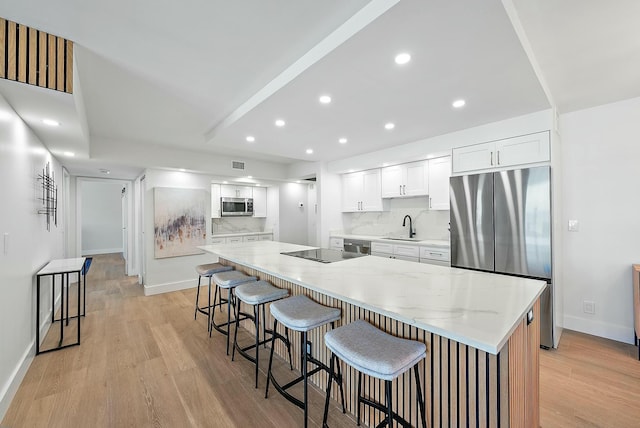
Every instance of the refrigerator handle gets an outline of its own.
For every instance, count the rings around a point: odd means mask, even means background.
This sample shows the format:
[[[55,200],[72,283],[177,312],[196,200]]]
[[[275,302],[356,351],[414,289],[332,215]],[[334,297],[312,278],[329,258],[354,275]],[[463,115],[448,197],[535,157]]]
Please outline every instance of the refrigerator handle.
[[[497,154],[497,165],[500,165],[500,152],[498,149]]]
[[[491,151],[490,154],[490,165],[493,166],[493,151]]]

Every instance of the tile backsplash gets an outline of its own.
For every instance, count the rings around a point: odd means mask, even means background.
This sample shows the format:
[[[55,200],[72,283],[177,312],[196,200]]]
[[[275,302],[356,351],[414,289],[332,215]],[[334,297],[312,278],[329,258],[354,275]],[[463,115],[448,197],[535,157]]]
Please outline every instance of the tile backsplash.
[[[428,210],[428,197],[416,197],[412,198],[395,198],[390,200],[390,210],[382,212],[348,213],[343,213],[343,223],[344,233],[357,235],[402,236],[409,236],[409,230],[408,220],[406,227],[402,226],[404,216],[408,214],[411,216],[414,229],[416,233],[416,238],[427,239],[449,240],[449,211],[442,211]]]
[[[234,233],[263,232],[265,229],[266,218],[240,217],[227,217],[225,218],[212,218],[212,235]]]

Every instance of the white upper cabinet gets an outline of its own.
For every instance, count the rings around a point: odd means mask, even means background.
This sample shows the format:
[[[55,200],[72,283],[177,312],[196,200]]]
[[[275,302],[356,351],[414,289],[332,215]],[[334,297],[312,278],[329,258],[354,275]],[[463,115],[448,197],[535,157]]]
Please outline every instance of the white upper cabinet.
[[[342,175],[343,192],[342,211],[346,212],[383,211],[383,202],[381,196],[381,178],[379,169],[369,170]]]
[[[429,210],[450,210],[449,193],[449,179],[451,175],[451,157],[449,156],[429,160],[428,170],[429,196]]]
[[[267,188],[263,187],[255,187],[251,190],[253,190],[253,207],[254,211],[253,216],[256,217],[267,217]]]
[[[221,185],[221,197],[246,198],[252,198],[252,187],[244,186],[225,185]]]
[[[489,169],[494,169],[513,166],[550,161],[550,150],[549,131],[501,140],[453,149],[453,173],[457,173]]]
[[[381,169],[382,181],[381,193],[383,198],[388,198],[418,196],[428,195],[428,163],[425,161],[421,161],[387,167]]]
[[[221,218],[221,203],[220,199],[221,195],[221,184],[211,184],[211,218]]]

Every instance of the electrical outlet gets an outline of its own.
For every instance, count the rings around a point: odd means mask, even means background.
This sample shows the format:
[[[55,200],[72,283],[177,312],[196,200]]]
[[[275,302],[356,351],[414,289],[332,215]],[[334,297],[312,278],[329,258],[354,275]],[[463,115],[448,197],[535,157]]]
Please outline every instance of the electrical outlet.
[[[311,355],[312,353],[312,343],[311,341],[307,341],[306,346],[306,350],[307,354]]]
[[[583,300],[583,312],[587,314],[595,314],[595,301]]]

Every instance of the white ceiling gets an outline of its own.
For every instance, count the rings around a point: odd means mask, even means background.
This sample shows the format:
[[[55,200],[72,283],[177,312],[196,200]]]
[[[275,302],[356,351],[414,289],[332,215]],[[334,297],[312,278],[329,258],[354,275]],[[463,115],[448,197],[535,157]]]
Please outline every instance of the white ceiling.
[[[95,2],[72,0],[0,0],[2,17],[75,41],[74,96],[0,80],[0,92],[70,171],[77,175],[100,175],[97,170],[104,167],[128,179],[147,167],[175,167],[170,158],[128,161],[121,144],[113,144],[115,152],[107,154],[110,140],[149,150],[160,147],[201,158],[220,155],[271,162],[277,167],[300,161],[327,161],[356,155],[557,106],[561,113],[640,95],[640,32],[637,26],[640,2],[629,0],[606,2],[595,0],[480,0],[476,1],[446,0],[296,0],[228,2],[223,0],[168,2],[150,0]],[[401,50],[412,54],[412,62],[400,67],[392,60]],[[48,128],[40,123],[44,115],[61,121],[60,128]],[[464,98],[468,104],[461,110],[451,108],[452,100]],[[333,96],[330,106],[317,103],[321,93]],[[273,126],[275,118],[287,120],[284,129]],[[397,123],[393,132],[382,128],[388,120]],[[63,151],[75,151],[73,160],[62,156]],[[255,143],[245,142],[246,135],[255,135]],[[348,144],[338,144],[338,137],[348,137]],[[518,35],[526,37],[524,48]]]

